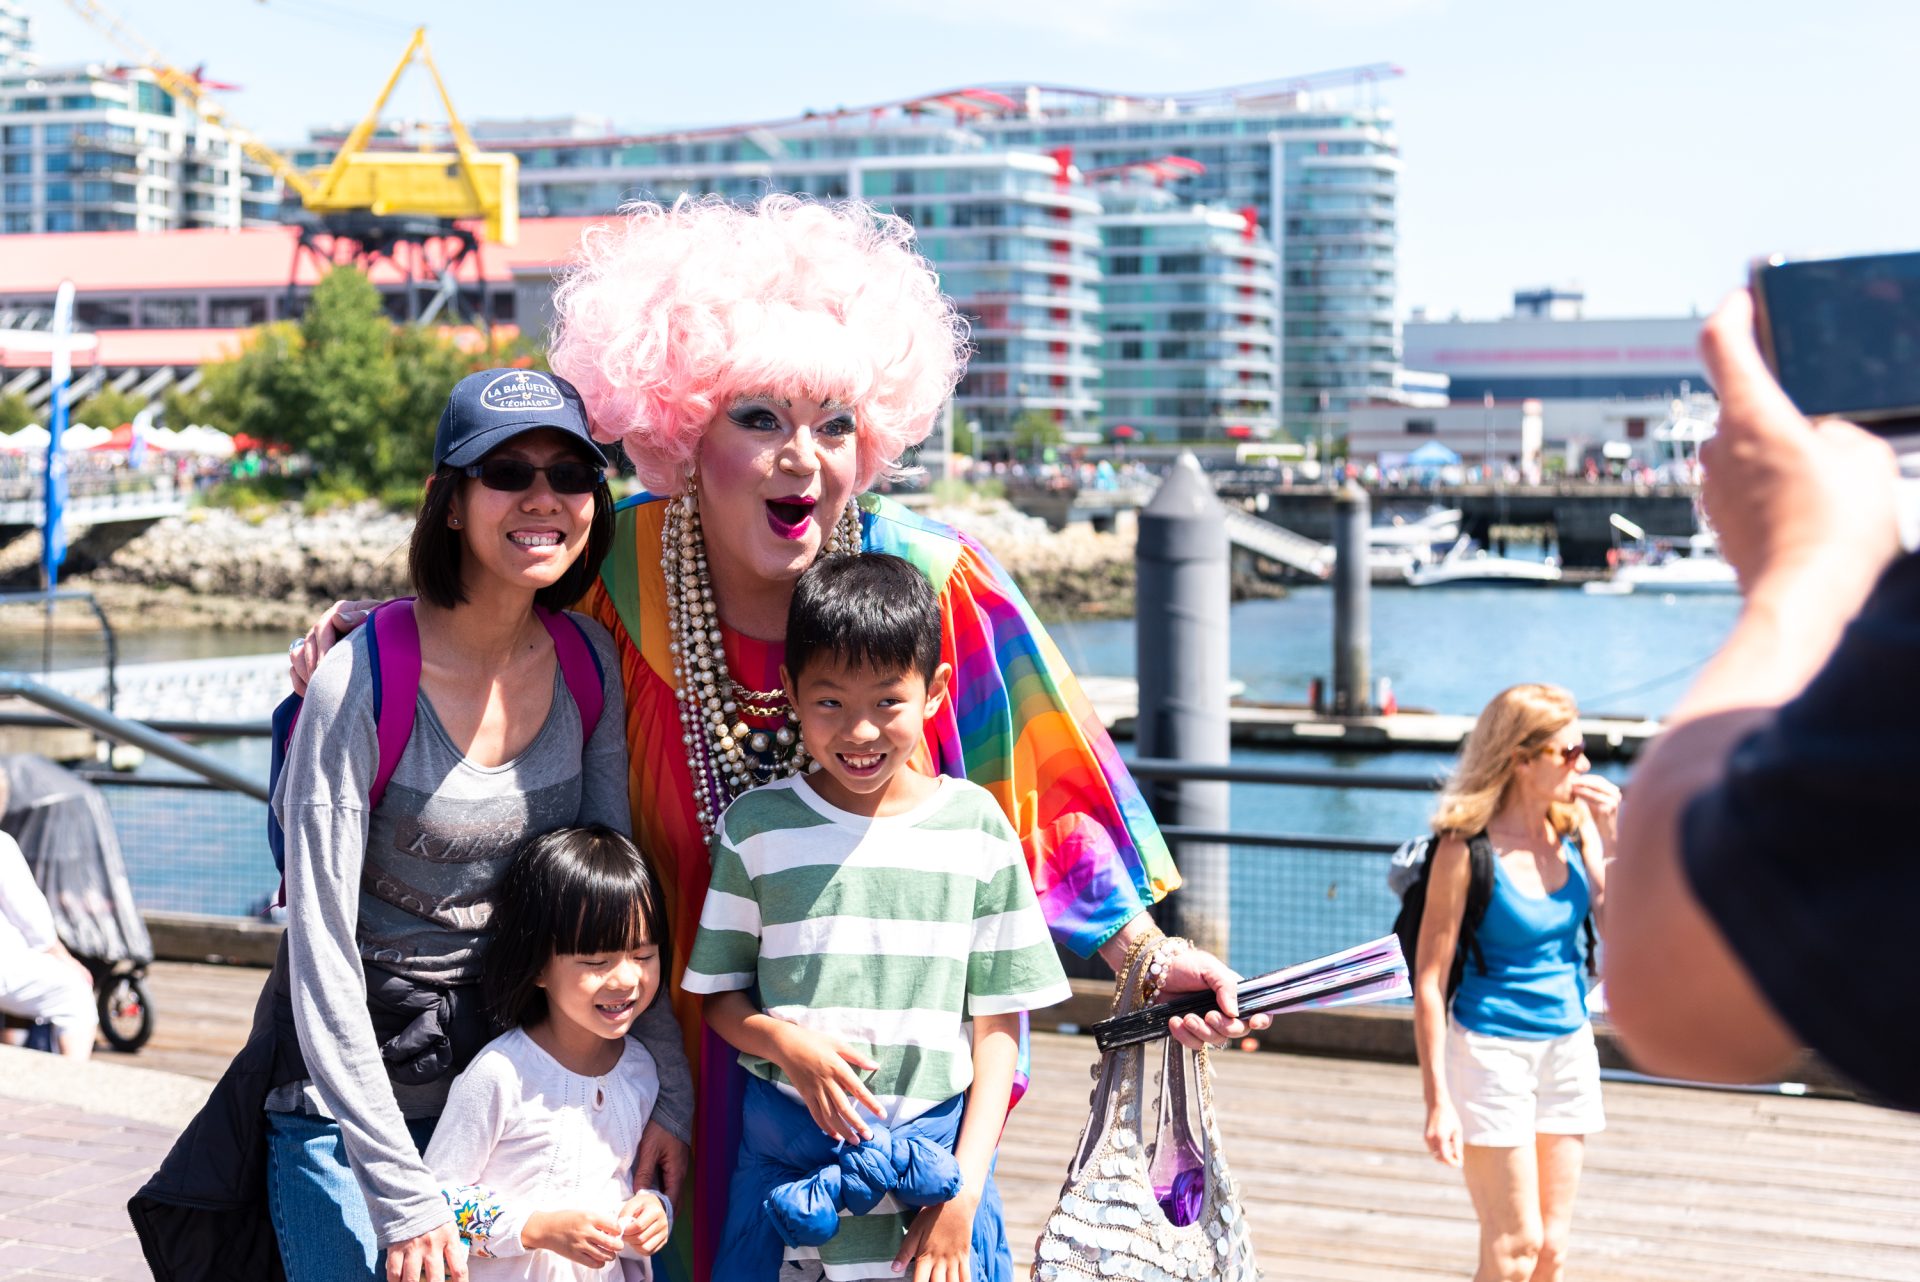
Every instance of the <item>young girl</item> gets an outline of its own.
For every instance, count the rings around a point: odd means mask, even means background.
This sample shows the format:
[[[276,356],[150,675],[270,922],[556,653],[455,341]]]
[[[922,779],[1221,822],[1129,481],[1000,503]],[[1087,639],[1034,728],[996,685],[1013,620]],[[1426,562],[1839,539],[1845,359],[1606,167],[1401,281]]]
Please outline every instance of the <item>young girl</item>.
[[[607,827],[562,829],[530,840],[516,856],[500,886],[482,985],[495,1022],[511,1030],[493,1040],[458,1078],[424,1157],[453,1207],[456,1223],[471,1249],[474,1280],[510,1278],[562,1282],[651,1278],[650,1256],[668,1241],[671,1211],[663,1194],[633,1187],[634,1157],[659,1090],[654,1059],[627,1031],[661,986],[661,959],[669,947],[663,898],[649,865],[630,840]]]

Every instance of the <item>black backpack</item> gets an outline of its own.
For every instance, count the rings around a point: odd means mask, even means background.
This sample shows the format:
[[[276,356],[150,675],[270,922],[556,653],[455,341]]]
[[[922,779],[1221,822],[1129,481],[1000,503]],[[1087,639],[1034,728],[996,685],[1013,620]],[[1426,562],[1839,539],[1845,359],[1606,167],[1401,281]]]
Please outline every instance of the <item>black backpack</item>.
[[[1476,935],[1490,903],[1494,878],[1494,853],[1484,831],[1467,839],[1470,878],[1459,935],[1444,994],[1449,1005],[1459,986],[1470,954],[1479,974],[1486,974],[1485,962]],[[1401,906],[1393,925],[1407,963],[1410,978],[1417,973],[1416,951],[1439,835],[1428,836],[1411,849],[1418,867],[1417,874],[1403,891]]]
[[[1395,852],[1388,883],[1398,888],[1403,881],[1402,904],[1392,927],[1405,956],[1410,979],[1416,974],[1416,951],[1439,834],[1433,834],[1408,843]],[[1449,1006],[1460,984],[1470,954],[1479,975],[1488,973],[1476,935],[1492,898],[1494,875],[1494,852],[1484,830],[1467,839],[1470,878],[1461,925],[1445,989],[1445,999]],[[1582,923],[1586,949],[1585,966],[1588,975],[1596,974],[1597,941],[1591,912]]]

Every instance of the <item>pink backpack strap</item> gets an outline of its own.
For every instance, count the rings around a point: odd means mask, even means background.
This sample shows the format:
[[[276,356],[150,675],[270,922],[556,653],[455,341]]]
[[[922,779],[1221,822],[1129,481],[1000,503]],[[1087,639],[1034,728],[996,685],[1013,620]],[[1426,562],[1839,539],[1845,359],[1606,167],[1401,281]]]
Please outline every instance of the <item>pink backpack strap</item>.
[[[565,612],[536,607],[537,613],[553,641],[558,664],[566,686],[577,707],[582,727],[583,744],[592,737],[601,715],[604,703],[604,680],[599,659],[577,620]]]
[[[368,799],[369,809],[378,807],[411,736],[416,714],[422,660],[419,633],[410,598],[398,598],[376,608],[367,624],[372,651],[378,748],[376,774]]]

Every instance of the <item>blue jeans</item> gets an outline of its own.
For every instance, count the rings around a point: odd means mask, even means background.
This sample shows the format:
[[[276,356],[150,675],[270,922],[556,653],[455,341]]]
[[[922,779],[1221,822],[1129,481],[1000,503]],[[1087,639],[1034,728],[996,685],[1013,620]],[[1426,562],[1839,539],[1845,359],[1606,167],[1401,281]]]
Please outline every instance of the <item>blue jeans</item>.
[[[288,1282],[362,1282],[385,1277],[385,1257],[378,1247],[365,1199],[348,1162],[341,1128],[331,1119],[293,1113],[269,1112],[268,1190],[270,1211]],[[407,1127],[417,1147],[423,1151],[438,1119],[411,1120]]]

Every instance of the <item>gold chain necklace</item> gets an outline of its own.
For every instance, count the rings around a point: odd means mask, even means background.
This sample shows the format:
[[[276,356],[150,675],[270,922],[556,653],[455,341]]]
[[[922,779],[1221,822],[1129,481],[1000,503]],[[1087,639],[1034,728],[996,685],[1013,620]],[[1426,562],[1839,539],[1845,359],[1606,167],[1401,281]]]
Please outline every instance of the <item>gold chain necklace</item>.
[[[733,680],[724,657],[723,636],[712,595],[710,575],[694,484],[669,503],[663,524],[662,555],[673,678],[698,820],[704,837],[711,838],[720,815],[731,800],[753,786],[806,771],[809,758],[795,728],[799,719],[781,690],[757,692]],[[851,500],[826,541],[825,554],[856,554],[862,549],[858,510]],[[750,727],[743,718],[784,715],[785,723],[770,731]]]

